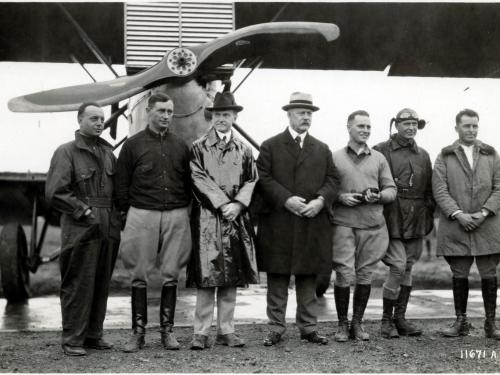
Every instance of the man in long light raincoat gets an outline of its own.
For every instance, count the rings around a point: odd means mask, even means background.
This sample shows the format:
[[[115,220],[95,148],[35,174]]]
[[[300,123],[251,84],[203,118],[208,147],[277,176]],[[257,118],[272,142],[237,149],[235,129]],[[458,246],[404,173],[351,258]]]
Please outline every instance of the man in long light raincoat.
[[[254,188],[257,181],[257,172],[251,148],[240,140],[231,129],[242,107],[236,104],[230,92],[216,94],[213,107],[207,108],[213,115],[212,126],[206,135],[193,143],[190,166],[195,197],[191,221],[193,249],[187,272],[187,286],[198,288],[194,324],[194,334],[191,349],[203,349],[208,347],[208,339],[213,317],[215,298],[217,293],[217,338],[216,343],[233,347],[241,347],[246,343],[234,333],[234,313],[237,287],[258,282],[258,274],[256,265],[253,227],[247,209],[251,201]]]

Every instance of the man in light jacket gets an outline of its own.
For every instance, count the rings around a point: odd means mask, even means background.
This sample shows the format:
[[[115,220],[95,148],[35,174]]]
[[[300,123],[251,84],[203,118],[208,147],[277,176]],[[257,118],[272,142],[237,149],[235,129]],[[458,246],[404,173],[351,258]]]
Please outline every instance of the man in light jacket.
[[[442,149],[435,163],[432,180],[434,197],[441,210],[437,239],[437,255],[443,255],[450,266],[453,276],[453,290],[455,310],[457,319],[450,328],[443,331],[444,336],[449,337],[469,335],[469,324],[466,317],[466,309],[469,290],[468,277],[471,266],[475,259],[481,278],[483,299],[486,318],[484,326],[486,337],[500,339],[500,334],[495,325],[497,290],[496,268],[500,259],[500,219],[497,215],[500,205],[500,159],[495,149],[477,139],[479,116],[474,110],[465,109],[456,114],[456,128],[459,139],[452,144]]]

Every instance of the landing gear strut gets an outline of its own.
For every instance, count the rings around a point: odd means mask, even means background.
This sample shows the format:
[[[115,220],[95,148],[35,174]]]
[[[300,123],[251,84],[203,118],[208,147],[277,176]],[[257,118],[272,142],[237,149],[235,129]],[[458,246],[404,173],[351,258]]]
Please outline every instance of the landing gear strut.
[[[0,235],[0,268],[3,291],[6,299],[10,303],[22,302],[27,300],[30,296],[30,286],[28,262],[28,247],[25,233],[21,225],[16,223],[10,223],[5,225]]]

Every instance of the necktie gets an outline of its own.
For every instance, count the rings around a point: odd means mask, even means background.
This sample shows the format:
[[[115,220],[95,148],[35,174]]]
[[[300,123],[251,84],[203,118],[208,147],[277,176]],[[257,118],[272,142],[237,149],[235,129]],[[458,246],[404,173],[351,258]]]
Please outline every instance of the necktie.
[[[299,148],[301,149],[301,140],[300,136],[296,136],[295,139],[295,141]]]
[[[224,145],[226,144],[226,139],[227,141],[226,136],[223,136],[221,141],[223,146]]]

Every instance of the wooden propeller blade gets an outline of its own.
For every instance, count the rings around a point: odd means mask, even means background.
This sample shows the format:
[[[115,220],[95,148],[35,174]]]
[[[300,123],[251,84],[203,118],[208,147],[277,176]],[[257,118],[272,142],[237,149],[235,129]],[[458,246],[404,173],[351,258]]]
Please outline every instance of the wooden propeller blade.
[[[339,28],[333,24],[308,22],[274,22],[254,25],[240,29],[207,43],[191,47],[181,48],[189,54],[189,60],[178,58],[173,53],[178,49],[171,51],[158,63],[150,68],[132,76],[124,76],[112,80],[55,89],[26,95],[11,99],[8,104],[10,110],[16,112],[51,112],[74,111],[84,102],[96,102],[103,106],[112,104],[128,98],[156,85],[177,77],[193,78],[200,71],[207,71],[224,64],[239,60],[246,57],[265,56],[269,54],[278,53],[291,47],[307,49],[311,44],[325,43],[335,40],[339,35]]]

